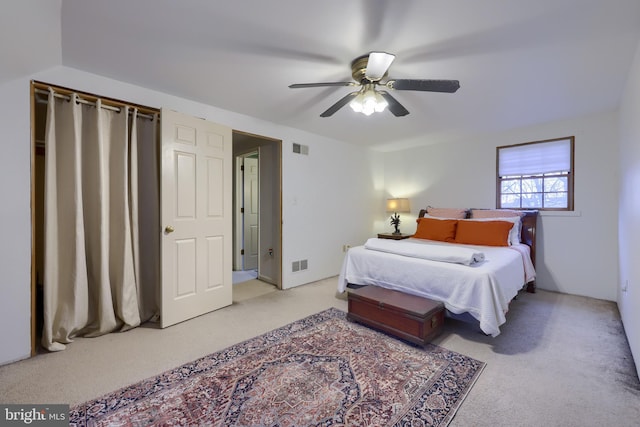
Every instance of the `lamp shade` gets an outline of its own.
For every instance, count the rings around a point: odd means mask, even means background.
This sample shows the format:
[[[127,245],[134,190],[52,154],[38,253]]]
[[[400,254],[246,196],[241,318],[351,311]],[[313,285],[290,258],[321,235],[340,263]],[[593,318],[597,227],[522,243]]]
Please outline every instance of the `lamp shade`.
[[[387,212],[393,212],[410,213],[410,203],[408,198],[394,198],[390,199],[387,199]]]

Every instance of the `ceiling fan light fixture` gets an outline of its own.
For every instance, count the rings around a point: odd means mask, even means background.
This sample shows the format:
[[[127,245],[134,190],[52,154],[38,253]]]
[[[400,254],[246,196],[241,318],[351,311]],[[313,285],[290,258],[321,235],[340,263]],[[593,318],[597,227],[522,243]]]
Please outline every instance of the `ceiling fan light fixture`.
[[[362,113],[367,116],[368,116],[372,115],[375,111],[375,110],[372,106],[368,106],[364,105]]]
[[[350,105],[354,112],[362,113],[369,116],[375,112],[382,112],[388,105],[387,101],[383,98],[381,94],[373,88],[373,85],[368,85],[360,91],[350,103]]]

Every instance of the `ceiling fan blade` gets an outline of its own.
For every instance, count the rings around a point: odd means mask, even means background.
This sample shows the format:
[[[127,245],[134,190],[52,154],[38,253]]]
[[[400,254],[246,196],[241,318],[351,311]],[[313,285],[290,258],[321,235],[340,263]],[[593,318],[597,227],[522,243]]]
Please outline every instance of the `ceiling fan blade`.
[[[353,86],[358,84],[354,82],[326,82],[324,83],[312,83],[294,84],[287,86],[290,88],[305,88],[318,87],[341,86]]]
[[[458,80],[429,80],[407,79],[401,79],[397,80],[391,80],[385,84],[387,87],[394,90],[407,90],[424,91],[439,92],[454,93],[459,89],[460,85]]]
[[[395,55],[383,52],[373,52],[369,54],[365,75],[367,79],[373,82],[378,81],[384,77],[395,58]]]
[[[389,111],[397,117],[402,116],[408,115],[409,111],[396,100],[392,95],[385,91],[378,91],[381,95],[387,102]]]
[[[320,117],[330,117],[336,112],[347,104],[359,93],[357,91],[348,94],[342,98],[321,114]]]

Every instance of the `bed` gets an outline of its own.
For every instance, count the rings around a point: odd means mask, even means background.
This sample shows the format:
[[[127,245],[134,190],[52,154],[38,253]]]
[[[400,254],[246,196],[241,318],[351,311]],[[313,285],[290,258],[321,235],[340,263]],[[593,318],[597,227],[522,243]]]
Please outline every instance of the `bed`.
[[[428,208],[419,211],[417,232],[410,238],[399,240],[371,238],[364,245],[351,248],[345,256],[338,282],[338,290],[341,294],[351,288],[372,285],[395,290],[443,302],[448,313],[454,316],[470,316],[478,322],[481,330],[486,334],[494,337],[500,334],[500,326],[506,322],[506,315],[511,301],[523,289],[535,293],[535,259],[537,211],[524,211],[465,209],[453,216],[451,210]],[[468,230],[477,230],[475,235]]]

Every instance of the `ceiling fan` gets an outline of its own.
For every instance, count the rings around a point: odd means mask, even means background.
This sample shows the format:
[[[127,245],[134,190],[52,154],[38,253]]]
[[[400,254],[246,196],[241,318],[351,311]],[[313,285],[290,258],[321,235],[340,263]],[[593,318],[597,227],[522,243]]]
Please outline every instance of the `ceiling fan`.
[[[336,86],[360,86],[359,90],[349,93],[330,107],[319,116],[324,117],[329,117],[349,103],[353,110],[369,115],[375,112],[380,112],[387,108],[396,116],[405,116],[410,112],[403,106],[386,90],[379,89],[421,91],[453,93],[459,89],[460,85],[458,80],[401,79],[382,81],[387,77],[389,68],[395,58],[395,55],[383,52],[372,52],[354,59],[351,64],[352,76],[355,81],[343,82],[310,83],[292,84],[288,88],[302,88]]]

